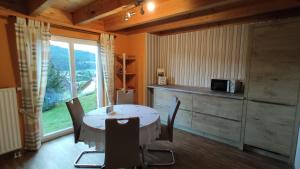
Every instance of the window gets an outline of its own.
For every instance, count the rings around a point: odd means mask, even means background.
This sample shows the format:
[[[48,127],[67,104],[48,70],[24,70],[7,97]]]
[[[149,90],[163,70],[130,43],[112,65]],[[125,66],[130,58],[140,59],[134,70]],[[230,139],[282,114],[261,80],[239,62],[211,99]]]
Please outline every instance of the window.
[[[91,41],[69,38],[54,36],[50,42],[50,48],[47,85],[43,108],[42,118],[43,132],[44,136],[50,135],[61,131],[70,130],[72,127],[72,122],[68,111],[65,102],[75,97],[79,98],[85,112],[95,109],[100,106],[102,93],[100,89],[102,89],[100,79],[101,73],[98,62],[98,45],[96,41]]]

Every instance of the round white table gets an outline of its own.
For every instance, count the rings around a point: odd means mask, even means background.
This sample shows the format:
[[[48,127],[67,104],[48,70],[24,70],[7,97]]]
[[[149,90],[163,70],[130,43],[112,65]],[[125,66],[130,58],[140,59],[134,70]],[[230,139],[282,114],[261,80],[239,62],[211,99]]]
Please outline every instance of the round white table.
[[[138,105],[125,104],[123,105],[113,105],[113,109],[115,113],[110,114],[106,114],[106,107],[99,108],[90,112],[86,113],[83,119],[83,124],[81,128],[80,139],[91,147],[96,147],[96,150],[103,151],[105,146],[105,120],[109,118],[115,118],[117,119],[122,118],[139,117],[140,121],[140,145],[145,146],[150,144],[158,138],[160,134],[160,118],[159,114],[156,110],[146,106]]]

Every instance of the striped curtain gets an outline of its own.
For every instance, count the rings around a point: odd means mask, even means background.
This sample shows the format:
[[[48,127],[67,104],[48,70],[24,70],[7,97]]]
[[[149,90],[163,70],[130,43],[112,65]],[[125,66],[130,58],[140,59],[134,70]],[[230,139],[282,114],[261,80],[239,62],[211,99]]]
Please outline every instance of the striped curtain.
[[[104,85],[106,96],[107,101],[108,105],[113,105],[114,103],[114,37],[113,35],[105,34],[101,34],[100,39],[100,54],[102,66],[103,71]]]
[[[27,20],[23,18],[17,18],[15,25],[18,57],[19,66],[21,83],[22,89],[22,110],[24,114],[25,136],[25,142],[24,149],[29,150],[38,150],[41,145],[41,131],[40,116],[42,109],[46,86],[47,80],[48,56],[50,43],[50,39],[51,35],[49,31],[50,27],[50,24],[32,20]]]

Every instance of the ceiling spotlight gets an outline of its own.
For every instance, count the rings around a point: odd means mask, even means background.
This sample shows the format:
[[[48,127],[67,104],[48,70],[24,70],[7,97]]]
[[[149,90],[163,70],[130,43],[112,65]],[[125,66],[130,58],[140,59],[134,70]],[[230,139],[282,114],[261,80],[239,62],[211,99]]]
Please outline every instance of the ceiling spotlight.
[[[149,3],[148,1],[146,5],[148,10],[150,12],[154,11],[155,7],[155,4],[154,3],[150,1]]]
[[[128,16],[126,15],[125,14],[124,20],[127,21],[129,20]]]
[[[136,13],[132,11],[130,13],[129,11],[127,12],[126,13],[124,17],[124,20],[127,21],[133,16],[136,14]]]
[[[130,18],[131,17],[131,13],[129,12],[126,13],[127,18]]]

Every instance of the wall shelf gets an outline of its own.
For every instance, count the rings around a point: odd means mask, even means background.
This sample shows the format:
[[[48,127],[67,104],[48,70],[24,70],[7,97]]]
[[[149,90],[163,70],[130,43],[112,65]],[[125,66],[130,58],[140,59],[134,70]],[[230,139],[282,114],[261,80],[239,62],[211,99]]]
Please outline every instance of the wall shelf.
[[[136,97],[137,87],[136,64],[136,58],[133,56],[129,56],[124,53],[121,55],[115,55],[115,87],[116,93],[120,90],[126,90],[124,91],[130,90],[134,90],[135,94],[135,103],[137,99]]]

